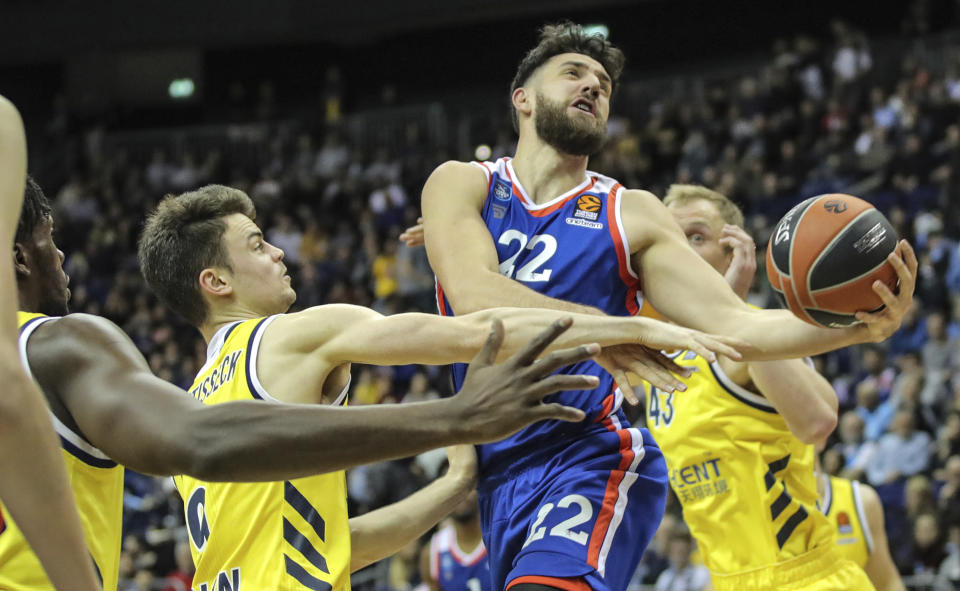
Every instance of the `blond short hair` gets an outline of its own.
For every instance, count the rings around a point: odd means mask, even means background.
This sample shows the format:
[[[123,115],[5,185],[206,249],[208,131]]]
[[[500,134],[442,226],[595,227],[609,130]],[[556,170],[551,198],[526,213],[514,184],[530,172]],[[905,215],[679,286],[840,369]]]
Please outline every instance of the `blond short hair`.
[[[744,227],[744,216],[741,209],[734,202],[724,195],[701,185],[677,184],[671,184],[663,201],[666,206],[673,204],[683,205],[700,200],[712,203],[717,209],[721,217],[726,223],[740,227]]]

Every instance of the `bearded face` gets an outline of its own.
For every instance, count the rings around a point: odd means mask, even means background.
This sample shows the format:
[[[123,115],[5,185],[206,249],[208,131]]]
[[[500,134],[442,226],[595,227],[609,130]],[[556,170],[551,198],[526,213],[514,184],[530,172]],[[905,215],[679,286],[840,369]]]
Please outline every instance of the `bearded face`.
[[[598,152],[604,144],[606,133],[606,122],[597,117],[588,114],[572,115],[567,112],[567,104],[549,99],[543,94],[537,91],[534,121],[536,132],[542,140],[562,153],[577,156],[589,156]]]

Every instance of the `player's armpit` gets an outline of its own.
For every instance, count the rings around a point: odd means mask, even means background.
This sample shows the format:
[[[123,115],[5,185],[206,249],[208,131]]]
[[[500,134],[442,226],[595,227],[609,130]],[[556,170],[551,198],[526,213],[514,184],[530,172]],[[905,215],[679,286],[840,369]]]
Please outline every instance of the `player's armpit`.
[[[831,384],[803,360],[788,360],[752,362],[748,366],[749,376],[761,395],[767,399],[784,419],[791,432],[804,443],[818,443],[824,441],[836,427],[838,403],[836,394]]]

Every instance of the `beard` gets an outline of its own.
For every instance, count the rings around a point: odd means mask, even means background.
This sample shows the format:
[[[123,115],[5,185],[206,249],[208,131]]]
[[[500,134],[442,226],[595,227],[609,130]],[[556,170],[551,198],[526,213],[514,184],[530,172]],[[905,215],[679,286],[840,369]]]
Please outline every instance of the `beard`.
[[[574,118],[567,115],[566,110],[567,106],[559,102],[551,101],[538,91],[534,121],[536,132],[542,140],[562,153],[578,156],[589,156],[598,152],[604,144],[606,135],[606,124],[596,117],[592,120],[586,119]]]

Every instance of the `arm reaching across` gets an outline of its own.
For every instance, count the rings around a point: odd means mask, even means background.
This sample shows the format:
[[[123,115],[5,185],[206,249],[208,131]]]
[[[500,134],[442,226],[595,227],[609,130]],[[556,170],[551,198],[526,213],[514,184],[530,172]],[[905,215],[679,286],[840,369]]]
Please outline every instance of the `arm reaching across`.
[[[53,430],[47,408],[39,392],[20,366],[16,342],[15,310],[18,305],[10,250],[0,263],[0,377],[4,386],[4,393],[0,400],[0,468],[5,476],[0,481],[0,496],[43,566],[49,579],[57,590],[93,590],[99,588],[61,455],[59,443]],[[26,147],[22,122],[16,108],[4,98],[0,96],[0,243],[8,248],[12,246],[21,207],[26,176]]]
[[[237,402],[204,406],[181,390],[152,375],[147,364],[128,337],[108,320],[76,313],[38,327],[28,343],[28,356],[34,373],[45,390],[56,394],[91,443],[115,460],[135,470],[157,475],[186,474],[209,481],[266,481],[288,479],[342,469],[369,462],[404,457],[446,445],[461,443],[483,443],[500,439],[538,420],[582,421],[583,411],[555,404],[542,404],[543,398],[560,390],[593,387],[597,378],[587,376],[549,375],[558,368],[590,358],[600,350],[595,344],[552,353],[534,364],[534,360],[569,327],[569,322],[555,322],[509,360],[493,365],[504,337],[503,325],[495,321],[486,342],[471,364],[463,389],[453,398],[430,402],[355,408]],[[359,430],[366,436],[354,437]]]

